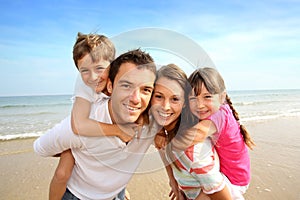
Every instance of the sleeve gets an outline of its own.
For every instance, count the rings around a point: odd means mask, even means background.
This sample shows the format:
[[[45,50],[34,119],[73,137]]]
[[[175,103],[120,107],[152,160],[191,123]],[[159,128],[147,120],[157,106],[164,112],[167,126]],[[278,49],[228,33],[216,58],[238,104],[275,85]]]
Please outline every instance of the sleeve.
[[[66,150],[72,148],[80,148],[81,146],[80,138],[71,131],[70,116],[69,116],[56,125],[51,129],[34,141],[33,147],[35,152],[39,155],[44,157],[53,156]]]
[[[219,159],[217,154],[214,148],[211,143],[210,139],[206,139],[203,143],[198,143],[200,144],[195,145],[194,149],[193,162],[190,171],[194,178],[199,181],[201,189],[202,189],[204,193],[209,194],[211,194],[222,190],[225,186],[225,180],[221,172],[220,173]]]
[[[77,77],[74,90],[74,97],[80,97],[85,99],[89,101],[90,102],[94,102],[94,99],[95,101],[97,95],[96,92],[93,91],[92,88],[91,88],[84,83],[82,79],[80,73]]]

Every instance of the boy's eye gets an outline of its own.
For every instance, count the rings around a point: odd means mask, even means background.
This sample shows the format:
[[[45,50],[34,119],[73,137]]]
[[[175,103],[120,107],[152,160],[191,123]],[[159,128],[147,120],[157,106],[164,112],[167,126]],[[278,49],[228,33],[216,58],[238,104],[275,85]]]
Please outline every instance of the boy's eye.
[[[81,68],[80,73],[85,73],[89,71],[85,69],[84,69],[82,69]]]

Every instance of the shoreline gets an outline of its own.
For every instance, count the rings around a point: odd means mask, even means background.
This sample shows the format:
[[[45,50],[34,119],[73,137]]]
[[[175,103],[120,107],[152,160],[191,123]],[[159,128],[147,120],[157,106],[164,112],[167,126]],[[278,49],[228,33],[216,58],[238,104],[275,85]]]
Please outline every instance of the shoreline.
[[[286,118],[269,120],[257,122],[250,122],[245,124],[250,133],[257,145],[250,153],[251,161],[252,179],[248,190],[245,195],[245,199],[250,200],[263,199],[267,200],[282,199],[300,199],[300,193],[299,189],[300,181],[300,172],[298,169],[300,162],[299,154],[300,152],[300,136],[299,132],[300,128],[299,117],[288,117]],[[46,158],[40,157],[33,152],[32,144],[35,138],[27,138],[25,139],[19,139],[0,141],[0,156],[1,176],[0,193],[3,199],[11,200],[22,199],[30,199],[35,200],[44,199],[48,199],[48,190],[50,181],[53,175],[58,162],[58,158]],[[169,199],[168,195],[170,190],[168,183],[168,177],[163,166],[156,171],[140,174],[135,174],[129,183],[127,188],[133,200],[138,199],[156,199],[160,200]],[[151,162],[161,162],[159,157],[155,157]],[[139,168],[143,168],[149,161],[145,160]]]

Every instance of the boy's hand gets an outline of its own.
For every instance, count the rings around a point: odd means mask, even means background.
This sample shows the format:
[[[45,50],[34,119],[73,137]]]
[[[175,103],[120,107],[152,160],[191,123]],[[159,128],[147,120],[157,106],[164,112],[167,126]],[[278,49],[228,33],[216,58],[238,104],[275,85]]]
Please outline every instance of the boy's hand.
[[[137,125],[139,124],[133,123],[129,123],[131,124],[118,124],[118,127],[120,131],[118,134],[118,137],[124,142],[128,142],[132,140],[134,136],[138,136],[141,130],[141,126]]]
[[[155,147],[158,149],[164,149],[166,147],[167,143],[167,137],[163,129],[161,129],[155,136],[154,143],[155,141]]]

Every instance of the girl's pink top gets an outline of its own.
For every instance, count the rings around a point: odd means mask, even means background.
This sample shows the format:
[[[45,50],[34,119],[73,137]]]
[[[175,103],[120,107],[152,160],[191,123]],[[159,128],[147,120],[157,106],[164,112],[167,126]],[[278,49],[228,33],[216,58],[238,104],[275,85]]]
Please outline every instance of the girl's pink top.
[[[250,159],[248,149],[243,140],[243,136],[240,132],[240,125],[235,119],[229,106],[230,105],[225,104],[220,107],[219,111],[214,114],[208,118],[216,125],[217,131],[212,137],[215,144],[215,147],[218,153],[220,161],[220,171],[225,174],[232,184],[240,186],[244,186],[249,184],[250,180]]]

